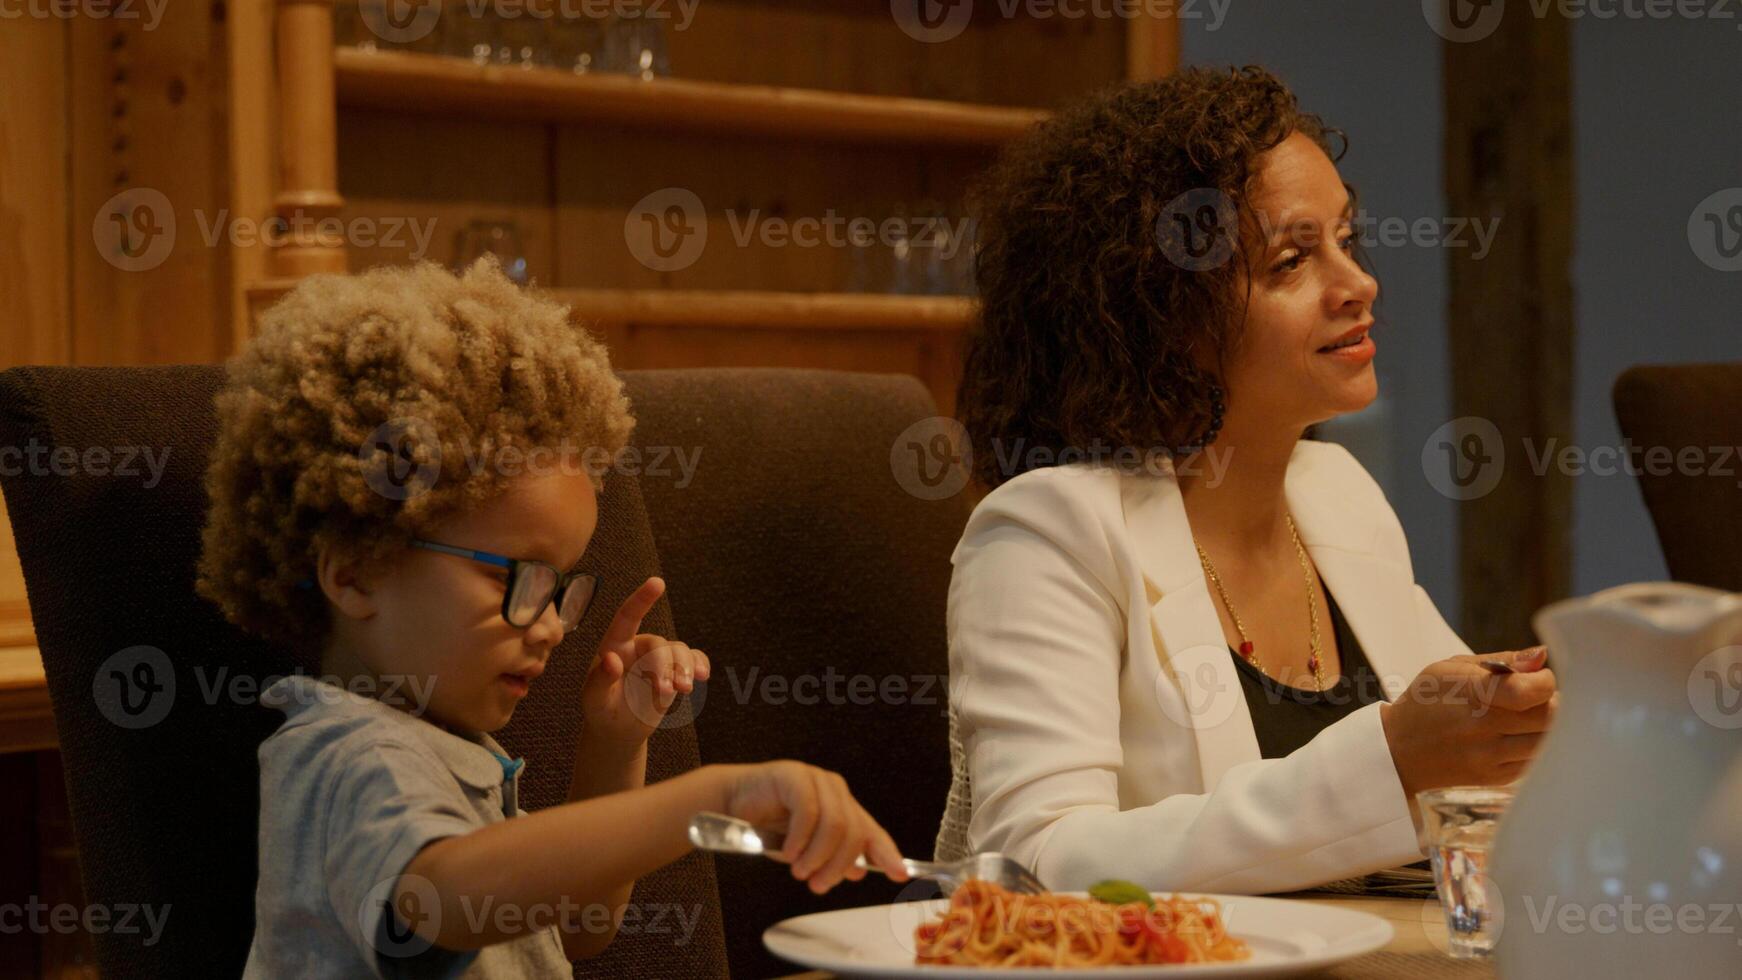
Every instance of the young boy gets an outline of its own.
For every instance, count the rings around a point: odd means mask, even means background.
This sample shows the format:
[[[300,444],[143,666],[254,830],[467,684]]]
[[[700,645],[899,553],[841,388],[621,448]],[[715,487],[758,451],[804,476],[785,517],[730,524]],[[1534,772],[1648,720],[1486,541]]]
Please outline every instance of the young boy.
[[[795,762],[706,767],[644,787],[648,738],[677,696],[711,673],[705,653],[638,630],[665,586],[651,578],[624,602],[599,645],[576,709],[584,714],[567,803],[528,815],[515,804],[520,761],[508,759],[489,733],[503,727],[590,602],[594,579],[576,570],[596,527],[600,464],[625,446],[634,421],[602,347],[569,322],[565,308],[519,290],[488,260],[457,277],[431,265],[305,280],[261,318],[259,333],[231,364],[206,483],[210,500],[198,586],[234,623],[297,650],[322,679],[300,674],[275,683],[263,696],[286,720],[261,746],[261,816],[256,928],[246,976],[568,976],[570,961],[595,954],[611,941],[636,878],[686,854],[689,815],[711,809],[786,829],[792,874],[818,892],[865,873],[853,863],[861,855],[899,881],[904,875],[892,839],[853,799],[840,776]],[[570,910],[555,923],[536,910]]]

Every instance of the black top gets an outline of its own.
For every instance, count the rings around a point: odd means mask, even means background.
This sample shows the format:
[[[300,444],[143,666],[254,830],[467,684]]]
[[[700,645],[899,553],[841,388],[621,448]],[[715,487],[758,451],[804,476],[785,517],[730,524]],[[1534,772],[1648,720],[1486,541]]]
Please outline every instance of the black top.
[[[1339,679],[1324,692],[1287,686],[1270,677],[1231,648],[1263,759],[1285,757],[1312,740],[1321,730],[1363,706],[1386,699],[1380,681],[1327,588],[1328,613],[1342,665]]]

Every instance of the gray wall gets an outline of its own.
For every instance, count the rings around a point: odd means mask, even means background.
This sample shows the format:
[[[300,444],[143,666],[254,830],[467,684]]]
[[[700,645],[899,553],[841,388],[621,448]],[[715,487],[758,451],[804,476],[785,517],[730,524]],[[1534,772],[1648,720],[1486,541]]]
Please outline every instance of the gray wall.
[[[1720,272],[1702,262],[1690,243],[1688,223],[1696,207],[1717,190],[1742,187],[1742,30],[1742,10],[1731,7],[1737,19],[1640,21],[1582,19],[1574,29],[1575,114],[1579,204],[1574,271],[1577,324],[1575,438],[1582,448],[1619,445],[1621,439],[1610,403],[1610,387],[1618,373],[1635,363],[1742,360],[1742,271]],[[1575,593],[1668,575],[1633,475],[1585,473],[1575,483]],[[1742,462],[1731,462],[1731,476],[1710,478],[1742,482]]]

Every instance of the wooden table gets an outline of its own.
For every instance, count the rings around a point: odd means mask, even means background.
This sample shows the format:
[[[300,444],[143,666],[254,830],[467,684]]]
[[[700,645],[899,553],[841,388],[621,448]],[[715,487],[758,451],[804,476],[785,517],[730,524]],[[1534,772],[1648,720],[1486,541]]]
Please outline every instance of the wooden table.
[[[1321,980],[1490,980],[1496,976],[1492,963],[1485,961],[1454,960],[1445,953],[1447,931],[1438,903],[1432,900],[1338,895],[1308,892],[1277,896],[1367,912],[1388,920],[1395,929],[1394,939],[1383,949],[1338,966],[1310,975]],[[784,980],[831,980],[832,974],[814,971],[790,976]],[[1037,978],[1044,977],[1045,971],[1036,970]]]

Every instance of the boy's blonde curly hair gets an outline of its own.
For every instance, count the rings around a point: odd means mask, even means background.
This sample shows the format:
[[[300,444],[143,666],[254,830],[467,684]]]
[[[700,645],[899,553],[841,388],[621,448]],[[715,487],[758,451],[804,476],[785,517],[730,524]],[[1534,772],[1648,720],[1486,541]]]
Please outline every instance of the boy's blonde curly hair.
[[[517,475],[507,467],[469,465],[503,450],[583,449],[596,487],[603,469],[627,443],[635,421],[604,347],[569,319],[567,307],[518,288],[488,257],[457,276],[433,264],[377,269],[357,276],[316,276],[305,279],[261,317],[255,338],[228,364],[228,381],[216,400],[218,431],[205,479],[209,502],[196,588],[238,626],[307,655],[324,639],[330,624],[325,597],[312,583],[319,553],[329,546],[368,565],[392,557],[423,531],[500,493]]]

